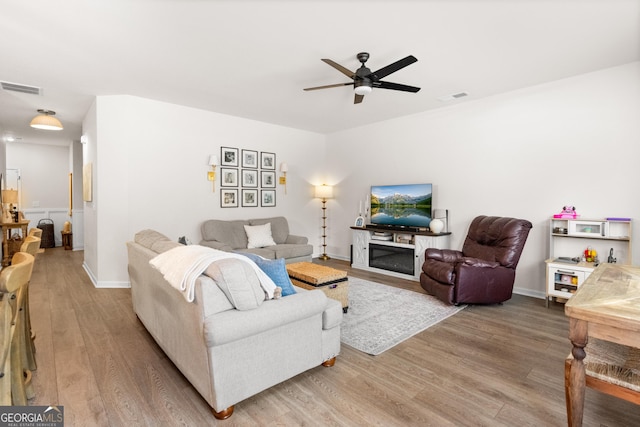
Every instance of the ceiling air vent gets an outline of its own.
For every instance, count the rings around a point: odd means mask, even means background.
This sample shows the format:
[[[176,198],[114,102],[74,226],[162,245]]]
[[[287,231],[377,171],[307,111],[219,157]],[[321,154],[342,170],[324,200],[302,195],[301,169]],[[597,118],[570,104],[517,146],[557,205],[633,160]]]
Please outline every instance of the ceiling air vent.
[[[466,92],[461,92],[457,93],[443,96],[438,98],[438,100],[445,102],[466,97],[469,94]]]
[[[2,81],[0,84],[3,90],[19,92],[24,93],[37,95],[41,95],[42,91],[40,87],[31,86],[15,83],[6,82]]]

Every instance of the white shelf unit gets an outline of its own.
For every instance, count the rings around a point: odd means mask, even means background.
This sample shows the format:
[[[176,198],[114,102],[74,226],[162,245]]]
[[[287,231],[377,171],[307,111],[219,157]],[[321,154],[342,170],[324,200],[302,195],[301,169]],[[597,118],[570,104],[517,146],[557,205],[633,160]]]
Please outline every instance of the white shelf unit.
[[[352,267],[359,269],[401,278],[418,281],[424,259],[425,250],[428,248],[435,248],[444,249],[449,248],[450,233],[442,233],[436,234],[428,232],[399,231],[384,229],[351,227],[353,231],[352,244]],[[411,256],[413,260],[413,274],[408,274],[370,265],[370,251],[372,243],[379,248],[384,247],[405,249],[406,256]],[[374,233],[386,232],[391,235],[391,240],[378,240],[373,238]]]
[[[597,266],[595,263],[582,260],[578,263],[562,262],[558,258],[580,258],[589,246],[597,252],[598,263],[606,263],[611,253],[618,264],[630,264],[632,259],[632,220],[583,219],[551,218],[549,224],[549,257],[546,261],[546,304],[548,308],[549,300],[554,298],[562,300],[569,299]]]
[[[547,261],[546,278],[547,282],[546,301],[546,307],[548,307],[550,298],[554,298],[562,300],[566,300],[570,298],[584,282],[595,268],[593,263],[582,262],[577,264],[573,264],[554,262],[552,258]]]

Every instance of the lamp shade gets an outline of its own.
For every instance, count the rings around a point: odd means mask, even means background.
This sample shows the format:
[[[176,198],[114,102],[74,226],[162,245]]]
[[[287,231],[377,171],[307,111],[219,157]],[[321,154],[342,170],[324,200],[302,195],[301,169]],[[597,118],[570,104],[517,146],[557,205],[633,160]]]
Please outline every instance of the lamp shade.
[[[288,170],[288,164],[284,162],[282,164],[281,162],[280,171],[283,172],[287,172]]]
[[[218,159],[217,155],[210,155],[208,164],[211,166],[217,166],[218,164]]]
[[[325,184],[321,185],[319,185],[315,187],[315,197],[318,198],[326,199],[333,198],[333,187]]]
[[[2,190],[2,201],[3,203],[12,204],[16,204],[18,201],[18,191],[16,190],[11,189],[9,190]]]
[[[37,110],[39,114],[31,120],[30,125],[33,128],[45,130],[62,130],[63,126],[57,118],[53,117],[56,113],[54,111],[46,110],[41,110]]]

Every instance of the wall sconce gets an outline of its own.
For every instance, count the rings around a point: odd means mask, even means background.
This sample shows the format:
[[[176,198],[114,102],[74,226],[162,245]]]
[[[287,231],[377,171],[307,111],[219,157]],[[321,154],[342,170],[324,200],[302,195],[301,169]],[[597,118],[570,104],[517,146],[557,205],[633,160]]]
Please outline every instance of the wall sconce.
[[[211,171],[209,171],[207,176],[208,180],[212,182],[212,189],[214,193],[215,191],[215,175],[216,167],[218,164],[218,160],[217,155],[210,155],[208,163],[211,168]]]
[[[288,170],[288,166],[287,163],[283,162],[280,167],[280,171],[281,171],[283,175],[279,179],[279,184],[284,185],[284,189],[286,195],[287,193],[287,188],[286,183],[287,185],[286,178],[286,174]]]

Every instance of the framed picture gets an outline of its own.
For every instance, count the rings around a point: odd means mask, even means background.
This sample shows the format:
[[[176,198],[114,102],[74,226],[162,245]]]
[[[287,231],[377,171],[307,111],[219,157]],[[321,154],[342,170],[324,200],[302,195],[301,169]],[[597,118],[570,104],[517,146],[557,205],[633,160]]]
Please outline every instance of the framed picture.
[[[356,218],[355,223],[355,227],[364,227],[364,218],[361,216],[360,216]]]
[[[220,166],[227,166],[238,167],[239,165],[238,152],[238,148],[221,147],[221,161]]]
[[[256,151],[243,149],[242,152],[242,168],[258,168],[258,152]]]
[[[253,187],[257,188],[258,186],[258,171],[256,170],[247,169],[243,169],[241,174],[242,178],[242,187]]]
[[[261,206],[264,207],[271,207],[276,206],[276,191],[274,190],[261,190]]]
[[[221,183],[221,187],[238,187],[238,169],[230,168],[220,168]]]
[[[269,171],[261,171],[261,187],[268,188],[275,188],[276,186],[276,177],[275,172]]]
[[[242,206],[245,207],[257,207],[258,205],[258,190],[256,189],[242,189]]]
[[[88,202],[92,201],[92,163],[90,162],[83,165],[83,200]]]
[[[224,208],[238,207],[238,189],[221,189],[221,194],[220,199],[221,203],[221,207]]]
[[[264,169],[271,170],[275,170],[276,168],[276,158],[275,153],[263,152],[261,152],[261,168]]]

